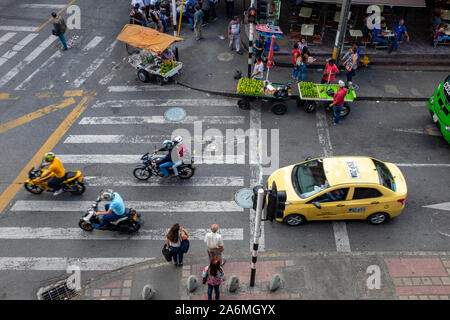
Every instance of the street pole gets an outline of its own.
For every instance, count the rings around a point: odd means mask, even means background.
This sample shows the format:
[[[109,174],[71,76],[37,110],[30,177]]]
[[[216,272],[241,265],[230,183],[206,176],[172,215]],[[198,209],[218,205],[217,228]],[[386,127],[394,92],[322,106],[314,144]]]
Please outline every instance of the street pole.
[[[175,0],[172,0],[172,8],[173,26],[173,30],[174,36],[177,36],[177,29],[176,27],[177,23],[177,19],[176,2]]]
[[[180,32],[181,23],[182,17],[184,4],[184,0],[182,0],[180,10],[180,17],[178,27],[178,31],[177,35],[179,38]]]
[[[345,37],[346,30],[348,19],[349,21],[349,15],[351,3],[351,0],[343,0],[341,10],[338,29],[336,35],[336,37],[332,57],[336,64],[339,65],[339,60],[342,50]]]
[[[250,78],[251,74],[252,59],[252,55],[253,37],[253,31],[254,27],[253,18],[251,23],[250,21],[249,40],[249,44],[248,51],[249,49],[248,58],[248,78]],[[255,2],[255,0],[251,0],[250,8],[254,8]],[[256,17],[255,18],[256,20]]]
[[[252,288],[255,284],[256,266],[257,258],[257,254],[259,243],[260,229],[261,225],[262,213],[264,198],[264,188],[259,188],[257,195],[257,203],[255,220],[255,225],[254,234],[252,256],[250,285]]]

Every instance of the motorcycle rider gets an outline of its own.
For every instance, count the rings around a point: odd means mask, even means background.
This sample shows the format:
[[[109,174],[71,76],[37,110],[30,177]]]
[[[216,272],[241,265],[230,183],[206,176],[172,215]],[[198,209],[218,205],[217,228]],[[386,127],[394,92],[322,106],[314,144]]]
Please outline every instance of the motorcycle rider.
[[[125,212],[125,205],[123,200],[121,196],[116,192],[110,189],[108,189],[101,192],[100,197],[101,200],[111,201],[111,204],[105,204],[105,212],[96,212],[95,215],[98,216],[105,216],[101,219],[100,224],[92,224],[96,228],[100,228],[107,224],[108,222],[112,222],[118,220]]]
[[[177,167],[179,167],[183,162],[183,158],[187,157],[187,149],[184,143],[182,143],[183,141],[183,137],[181,136],[175,136],[173,140],[177,153],[176,154],[172,154],[172,160],[174,164],[173,163],[172,169],[174,173],[174,176],[178,176],[178,171]]]
[[[167,168],[171,167],[175,164],[172,161],[172,151],[174,147],[174,142],[170,140],[165,140],[163,143],[163,148],[159,149],[156,149],[155,152],[157,153],[161,151],[168,151],[167,155],[163,156],[159,162],[157,163],[152,163],[152,167],[153,166],[157,165],[160,169],[164,176],[164,177],[168,177],[169,175]]]
[[[35,180],[39,181],[52,173],[55,175],[47,182],[44,181],[48,186],[54,190],[53,196],[56,196],[64,192],[62,187],[62,183],[66,178],[66,171],[60,159],[52,152],[48,152],[44,154],[42,166],[49,166],[48,171],[46,172],[40,177]]]

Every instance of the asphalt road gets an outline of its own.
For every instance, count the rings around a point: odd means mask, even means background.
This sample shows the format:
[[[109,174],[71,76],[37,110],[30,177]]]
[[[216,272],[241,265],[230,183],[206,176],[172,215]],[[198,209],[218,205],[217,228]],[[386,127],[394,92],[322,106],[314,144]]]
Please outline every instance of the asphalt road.
[[[57,105],[60,109],[30,121],[24,120],[0,134],[0,192],[4,193],[19,174],[50,138],[55,144],[53,151],[62,157],[68,170],[81,170],[88,179],[88,190],[81,196],[62,195],[55,199],[50,193],[35,196],[20,188],[0,215],[0,299],[24,298],[33,300],[38,288],[66,276],[65,267],[70,264],[82,264],[83,278],[129,263],[159,257],[165,231],[176,221],[189,230],[195,230],[190,253],[199,254],[205,251],[200,235],[213,223],[218,223],[226,237],[227,254],[232,255],[233,251],[250,248],[252,211],[239,208],[234,201],[234,194],[238,189],[262,182],[260,174],[263,167],[260,149],[246,139],[243,163],[215,164],[200,163],[190,185],[153,180],[146,184],[136,184],[131,172],[141,155],[175,133],[175,129],[185,129],[193,135],[198,134],[191,120],[181,124],[163,120],[165,112],[172,107],[182,107],[188,116],[201,121],[204,135],[226,135],[226,129],[268,129],[268,138],[275,137],[269,148],[275,169],[327,152],[337,155],[368,155],[387,161],[404,164],[401,168],[408,182],[408,204],[402,215],[385,225],[375,227],[363,222],[345,222],[350,251],[448,251],[450,224],[447,211],[426,208],[422,206],[448,202],[449,178],[449,145],[435,132],[425,104],[360,102],[352,104],[352,113],[336,127],[330,126],[332,114],[321,109],[308,115],[291,101],[288,113],[283,116],[274,116],[268,107],[255,104],[251,111],[238,110],[234,100],[193,91],[171,84],[161,87],[139,82],[135,71],[126,62],[125,46],[114,39],[127,21],[128,2],[116,0],[98,4],[92,10],[92,2],[79,0],[74,3],[82,9],[82,25],[80,30],[70,30],[66,35],[73,48],[59,54],[60,43],[56,37],[50,42],[51,25],[46,25],[38,32],[10,30],[1,30],[0,37],[8,33],[14,33],[9,40],[0,45],[0,55],[9,58],[0,68],[0,92],[5,94],[0,102],[2,113],[1,125],[51,105]],[[147,240],[131,240],[98,230],[86,236],[76,225],[88,202],[95,199],[102,188],[113,187],[127,200],[143,207],[144,229],[150,235]],[[337,251],[333,222],[317,222],[294,228],[275,222],[265,222],[261,241],[263,250]],[[2,12],[21,12],[19,16],[1,15],[0,26],[38,27],[47,21],[50,9],[25,8],[14,1],[2,1]],[[89,99],[85,110],[65,132],[57,128],[85,98]],[[202,137],[202,150],[220,149],[220,141]],[[14,47],[27,36],[31,41],[22,47]],[[429,73],[424,81],[441,82]],[[416,166],[431,163],[439,166]]]

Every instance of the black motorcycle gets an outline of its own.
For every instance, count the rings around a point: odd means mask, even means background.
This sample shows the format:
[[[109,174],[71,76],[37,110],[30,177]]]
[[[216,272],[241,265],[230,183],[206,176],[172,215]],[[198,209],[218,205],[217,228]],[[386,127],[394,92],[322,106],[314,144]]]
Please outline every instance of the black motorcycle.
[[[104,226],[97,229],[99,230],[118,231],[124,233],[136,233],[141,227],[143,223],[141,219],[141,215],[131,208],[126,208],[124,213],[121,218],[113,222],[109,222]],[[98,197],[96,200],[87,211],[85,215],[79,219],[79,226],[82,230],[87,231],[91,231],[95,229],[94,224],[100,224],[100,217],[95,215],[96,212],[98,212],[98,204],[102,201]]]
[[[163,156],[153,152],[152,154],[148,153],[144,154],[141,158],[142,164],[137,166],[133,171],[133,175],[140,180],[148,180],[152,175],[161,177],[165,177],[164,176],[160,169],[158,165],[152,166],[152,164],[160,163]],[[192,158],[190,164],[182,163],[178,168],[178,177],[182,179],[189,179],[194,175],[195,169],[194,159]],[[170,175],[173,172],[172,168],[167,168]]]

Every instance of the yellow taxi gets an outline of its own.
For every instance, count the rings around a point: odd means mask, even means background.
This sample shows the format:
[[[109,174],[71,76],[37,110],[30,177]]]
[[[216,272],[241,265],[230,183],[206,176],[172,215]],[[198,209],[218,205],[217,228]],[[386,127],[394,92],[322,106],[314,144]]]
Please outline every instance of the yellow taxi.
[[[298,226],[306,221],[323,220],[348,220],[352,219],[365,220],[373,224],[380,224],[391,218],[398,216],[405,207],[407,192],[407,187],[405,179],[399,168],[394,164],[367,157],[351,156],[353,157],[340,156],[336,157],[326,157],[313,159],[279,169],[269,176],[266,189],[276,192],[284,191],[286,196],[285,208],[277,211],[274,218],[291,226]]]

